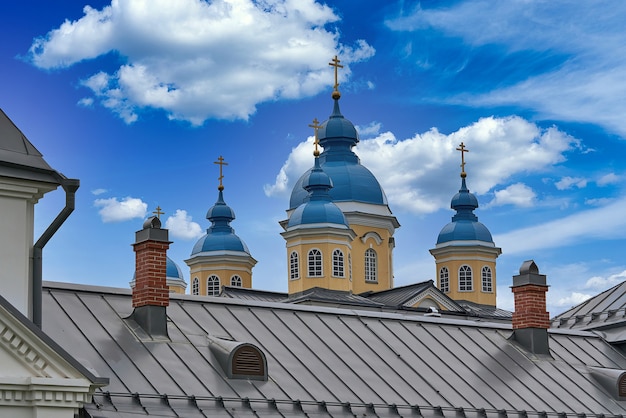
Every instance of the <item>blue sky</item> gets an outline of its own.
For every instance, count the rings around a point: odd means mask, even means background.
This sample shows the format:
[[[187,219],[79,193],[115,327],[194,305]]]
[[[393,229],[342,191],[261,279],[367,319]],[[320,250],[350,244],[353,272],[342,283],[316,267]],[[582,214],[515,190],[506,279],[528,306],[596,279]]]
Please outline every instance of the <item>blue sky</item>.
[[[312,119],[326,120],[332,109],[333,72],[328,62],[337,53],[345,67],[340,73],[341,112],[357,126],[362,139],[355,151],[384,186],[392,210],[402,226],[396,233],[395,284],[402,285],[435,278],[434,262],[427,250],[435,245],[438,232],[451,218],[449,202],[460,186],[458,145],[462,140],[470,151],[466,156],[469,187],[482,205],[476,212],[504,252],[498,260],[498,305],[512,310],[511,278],[524,260],[534,259],[549,281],[548,306],[553,315],[626,278],[625,240],[626,70],[626,3],[602,1],[451,1],[279,1],[118,0],[112,1],[9,2],[0,6],[0,106],[57,170],[81,181],[75,212],[44,249],[44,279],[125,287],[133,276],[134,256],[130,245],[144,218],[160,205],[173,242],[169,254],[189,275],[184,262],[200,234],[209,226],[205,212],[217,200],[218,166],[213,163],[221,154],[229,164],[224,171],[225,199],[238,216],[232,225],[258,261],[253,273],[254,288],[287,291],[285,249],[278,222],[286,217],[290,189],[301,173],[312,166]],[[47,194],[37,207],[35,240],[64,206],[63,191]]]

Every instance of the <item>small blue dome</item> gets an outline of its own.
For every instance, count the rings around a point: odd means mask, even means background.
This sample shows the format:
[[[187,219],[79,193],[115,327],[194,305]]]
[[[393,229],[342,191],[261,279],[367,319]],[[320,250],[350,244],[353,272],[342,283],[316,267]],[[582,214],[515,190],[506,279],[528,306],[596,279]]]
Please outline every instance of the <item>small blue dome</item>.
[[[207,219],[212,222],[212,226],[207,229],[207,233],[198,240],[194,246],[191,254],[192,256],[199,253],[213,251],[234,251],[250,253],[245,243],[234,233],[234,229],[230,226],[230,222],[235,219],[234,211],[224,202],[222,189],[220,189],[217,202],[207,211]]]
[[[333,187],[329,193],[333,202],[350,201],[387,205],[387,199],[381,186],[373,174],[365,167],[361,165],[359,159],[352,149],[359,141],[357,132],[353,124],[342,115],[339,108],[338,99],[335,99],[333,114],[321,126],[318,131],[319,144],[325,149],[319,157],[321,169],[332,179]],[[294,186],[290,200],[290,209],[296,208],[306,200],[307,193],[304,187],[304,182],[311,170],[302,175]]]
[[[183,280],[183,276],[182,271],[178,265],[168,256],[167,255],[166,266],[166,275],[168,279],[176,279]]]
[[[292,227],[307,224],[339,224],[348,227],[347,221],[342,211],[332,202],[328,191],[333,187],[333,183],[329,177],[320,167],[319,158],[315,158],[315,166],[302,177],[304,190],[308,193],[304,203],[300,204],[291,215],[288,222],[288,227]]]
[[[484,224],[479,222],[477,217],[472,211],[478,207],[478,200],[466,187],[465,177],[463,177],[461,188],[457,194],[451,199],[451,208],[458,212],[452,217],[452,221],[443,228],[439,234],[437,244],[454,241],[481,241],[494,244],[491,234]]]

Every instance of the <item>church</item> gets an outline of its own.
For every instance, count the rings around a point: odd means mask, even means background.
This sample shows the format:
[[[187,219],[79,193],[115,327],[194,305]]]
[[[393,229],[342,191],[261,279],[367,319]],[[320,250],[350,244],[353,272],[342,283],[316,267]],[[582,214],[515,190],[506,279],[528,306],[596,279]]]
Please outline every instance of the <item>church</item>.
[[[315,140],[310,170],[302,174],[292,192],[286,219],[281,222],[285,244],[287,294],[254,289],[251,274],[256,260],[231,225],[236,215],[227,203],[222,169],[226,163],[221,157],[217,201],[206,213],[210,226],[184,261],[190,270],[191,289],[187,290],[181,267],[166,255],[171,241],[157,214],[137,226],[132,247],[136,261],[130,289],[46,281],[42,266],[43,248],[74,210],[74,196],[81,183],[50,167],[32,142],[0,110],[0,362],[0,415],[16,418],[247,417],[581,418],[588,417],[622,418],[626,413],[626,321],[623,286],[616,287],[551,320],[545,306],[549,280],[532,260],[520,262],[519,274],[507,279],[515,298],[515,312],[503,312],[495,306],[496,260],[501,251],[474,212],[479,203],[468,187],[472,180],[465,170],[465,144],[459,144],[461,165],[460,188],[450,201],[455,214],[442,229],[431,250],[438,280],[393,287],[394,231],[400,227],[377,180],[352,151],[359,141],[354,125],[341,114],[338,84],[335,80],[331,116],[324,123],[313,121]],[[45,194],[61,186],[66,196],[65,206],[36,242],[33,236],[36,204]],[[337,58],[330,64],[339,69]]]
[[[362,165],[354,150],[360,140],[356,128],[341,112],[338,73],[340,60],[335,56],[329,65],[334,67],[335,84],[331,96],[333,106],[329,118],[321,124],[315,119],[310,126],[314,131],[313,167],[301,175],[292,190],[286,219],[280,222],[286,246],[286,271],[287,294],[255,291],[255,296],[291,302],[321,303],[330,298],[336,303],[344,303],[371,308],[376,306],[382,309],[429,309],[452,314],[482,315],[494,319],[510,318],[510,313],[496,308],[496,260],[502,251],[494,243],[490,232],[478,219],[474,212],[479,202],[466,186],[465,154],[468,150],[462,142],[457,149],[461,156],[461,184],[458,193],[452,197],[451,208],[456,212],[451,222],[443,227],[431,252],[435,260],[437,284],[429,282],[394,288],[393,253],[395,245],[394,234],[400,224],[390,209],[384,190],[372,172]],[[235,219],[234,211],[224,201],[223,168],[227,164],[221,155],[215,163],[219,166],[219,181],[217,202],[208,211],[206,216],[211,225],[192,249],[190,258],[185,261],[189,268],[190,285],[189,294],[196,295],[246,297],[245,289],[252,290],[252,270],[256,262],[243,240],[234,231],[230,223]],[[177,275],[168,275],[170,292],[186,293],[185,283],[179,265],[169,258],[167,269]]]

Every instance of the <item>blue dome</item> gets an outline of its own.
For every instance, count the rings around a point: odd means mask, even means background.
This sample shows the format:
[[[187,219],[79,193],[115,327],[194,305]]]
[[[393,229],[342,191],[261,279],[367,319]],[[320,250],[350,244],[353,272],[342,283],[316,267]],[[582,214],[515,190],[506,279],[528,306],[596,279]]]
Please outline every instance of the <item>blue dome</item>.
[[[484,224],[479,222],[477,217],[472,211],[478,207],[478,200],[466,187],[465,177],[463,177],[461,188],[457,194],[451,199],[451,208],[458,212],[452,217],[452,221],[443,228],[438,237],[437,244],[455,241],[481,241],[494,244],[491,234]]]
[[[339,109],[338,99],[335,99],[333,114],[321,126],[318,131],[319,144],[325,149],[319,157],[321,169],[332,179],[333,187],[329,193],[333,202],[350,201],[387,205],[387,199],[379,183],[373,174],[365,167],[361,165],[359,159],[352,149],[359,141],[355,126],[342,115]],[[296,208],[306,200],[307,194],[304,188],[304,181],[310,175],[311,169],[302,175],[294,186],[290,200],[290,209]]]
[[[198,240],[194,246],[191,255],[193,255],[204,252],[217,251],[235,251],[249,253],[248,249],[244,242],[234,233],[234,229],[230,226],[230,222],[235,219],[234,211],[224,202],[222,189],[220,190],[217,201],[214,206],[209,209],[207,213],[207,219],[212,222],[212,226],[207,229],[207,233]]]
[[[328,191],[333,187],[333,183],[329,177],[320,167],[319,158],[315,158],[315,166],[302,177],[303,189],[307,194],[304,202],[297,207],[291,215],[288,222],[288,227],[292,227],[305,224],[338,224],[348,226],[347,221],[342,211],[332,202]]]
[[[183,280],[183,276],[182,271],[178,265],[168,256],[167,255],[166,266],[166,277],[176,279]]]

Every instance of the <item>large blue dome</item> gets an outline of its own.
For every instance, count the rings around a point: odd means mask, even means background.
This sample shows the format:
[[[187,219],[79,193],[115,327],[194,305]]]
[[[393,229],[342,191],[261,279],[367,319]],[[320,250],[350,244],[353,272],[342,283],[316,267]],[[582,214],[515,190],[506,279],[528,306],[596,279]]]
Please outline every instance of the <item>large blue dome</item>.
[[[333,187],[333,183],[328,175],[320,167],[319,158],[316,157],[314,167],[306,173],[302,178],[303,189],[307,195],[302,203],[294,210],[289,219],[287,227],[293,227],[308,224],[339,224],[348,227],[347,221],[342,211],[332,202],[328,191]]]
[[[207,233],[198,240],[194,246],[191,254],[192,256],[203,252],[222,251],[232,251],[249,253],[248,246],[234,233],[234,229],[230,226],[230,222],[235,219],[234,211],[224,202],[222,189],[220,190],[217,202],[207,211],[207,219],[211,221],[212,225],[207,229]]]
[[[339,108],[338,99],[335,99],[333,114],[321,126],[318,131],[319,144],[325,149],[319,157],[320,166],[332,180],[333,187],[329,192],[333,202],[350,201],[387,205],[387,199],[380,184],[372,173],[365,167],[361,165],[359,159],[352,149],[359,141],[357,132],[353,124],[342,115]],[[289,209],[294,209],[304,202],[307,197],[307,191],[303,188],[305,179],[310,175],[311,169],[302,175],[294,186],[291,196]]]
[[[178,265],[168,256],[166,256],[166,277],[169,279],[174,279],[183,280],[183,275],[182,271]]]
[[[481,241],[493,244],[493,240],[491,234],[485,225],[479,222],[477,217],[473,212],[478,206],[478,200],[466,187],[465,177],[463,177],[461,188],[457,194],[451,199],[451,208],[458,212],[452,217],[452,221],[443,228],[439,234],[437,244],[455,241]]]

